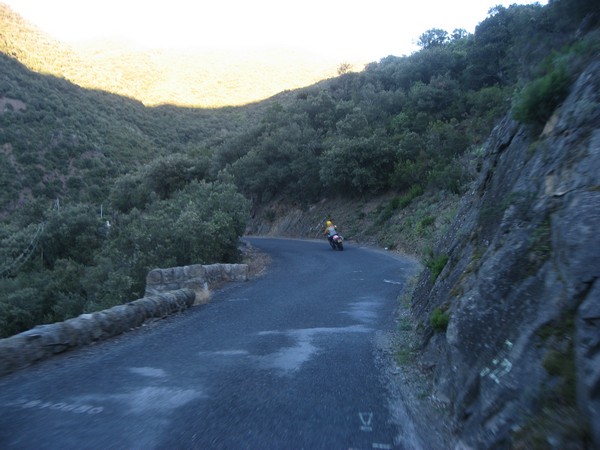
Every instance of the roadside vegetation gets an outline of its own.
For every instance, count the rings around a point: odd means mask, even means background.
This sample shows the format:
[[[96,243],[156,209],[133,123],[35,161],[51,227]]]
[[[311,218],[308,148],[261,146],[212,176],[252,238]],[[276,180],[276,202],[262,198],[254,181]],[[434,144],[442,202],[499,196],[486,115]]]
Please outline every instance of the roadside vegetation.
[[[476,175],[482,146],[496,122],[512,109],[515,118],[538,128],[547,118],[549,109],[560,103],[585,60],[599,51],[598,34],[588,33],[586,39],[574,38],[574,32],[595,7],[595,1],[555,0],[547,6],[527,5],[494,8],[472,35],[462,31],[427,30],[418,38],[422,49],[409,56],[388,56],[357,73],[340,70],[339,76],[247,106],[212,109],[179,108],[172,106],[146,107],[139,101],[100,91],[85,90],[58,77],[29,70],[18,59],[42,58],[43,46],[23,39],[18,53],[9,43],[10,35],[0,41],[0,101],[0,168],[0,338],[46,323],[53,322],[142,297],[146,273],[153,268],[189,264],[239,261],[237,241],[251,215],[265,213],[264,221],[274,220],[271,204],[284,203],[307,206],[329,196],[356,202],[386,201],[360,219],[370,219],[383,246],[400,248],[419,240],[409,251],[424,258],[427,244],[443,231],[444,216]],[[442,260],[435,260],[432,267],[442,272]],[[61,65],[79,64],[62,58]]]

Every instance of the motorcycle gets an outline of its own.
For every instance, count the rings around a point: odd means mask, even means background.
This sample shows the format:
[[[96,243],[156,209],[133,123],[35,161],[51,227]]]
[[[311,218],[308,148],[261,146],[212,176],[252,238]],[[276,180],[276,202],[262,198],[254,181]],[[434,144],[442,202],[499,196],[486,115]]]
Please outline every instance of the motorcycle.
[[[328,238],[330,244],[333,250],[338,250],[342,251],[344,250],[343,243],[343,238],[342,236],[338,234],[334,234],[334,235]]]

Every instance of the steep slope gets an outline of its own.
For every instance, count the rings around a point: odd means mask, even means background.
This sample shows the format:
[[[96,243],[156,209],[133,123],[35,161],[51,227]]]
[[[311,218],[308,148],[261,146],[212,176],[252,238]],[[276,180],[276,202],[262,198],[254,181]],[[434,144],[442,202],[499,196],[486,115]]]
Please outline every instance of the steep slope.
[[[596,447],[600,444],[600,287],[597,281],[600,274],[600,60],[596,58],[580,76],[563,105],[557,110],[540,136],[507,118],[498,125],[487,143],[485,161],[478,182],[466,196],[450,230],[437,246],[435,254],[443,269],[438,275],[427,269],[421,275],[412,300],[412,313],[423,328],[419,366],[427,369],[432,385],[431,398],[443,405],[458,440],[467,448],[587,448],[592,434]]]

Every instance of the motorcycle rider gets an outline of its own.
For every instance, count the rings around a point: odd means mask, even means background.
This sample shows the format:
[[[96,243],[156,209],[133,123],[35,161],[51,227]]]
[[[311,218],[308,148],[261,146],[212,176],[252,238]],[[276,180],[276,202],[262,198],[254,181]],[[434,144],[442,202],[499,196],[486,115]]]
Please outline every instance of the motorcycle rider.
[[[331,220],[327,220],[326,223],[326,227],[324,232],[327,236],[328,241],[331,243],[333,236],[337,234],[337,229],[336,225],[333,224]]]

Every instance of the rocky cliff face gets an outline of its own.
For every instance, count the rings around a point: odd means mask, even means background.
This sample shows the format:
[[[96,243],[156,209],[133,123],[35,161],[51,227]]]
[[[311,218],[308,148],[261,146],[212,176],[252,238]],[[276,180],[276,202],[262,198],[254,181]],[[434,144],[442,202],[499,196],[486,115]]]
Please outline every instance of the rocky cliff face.
[[[424,326],[420,364],[429,369],[433,380],[433,397],[445,406],[460,448],[577,448],[600,447],[600,230],[600,62],[599,58],[585,70],[571,89],[570,95],[539,135],[507,118],[497,126],[486,145],[486,156],[477,182],[465,198],[452,226],[436,250],[437,261],[447,261],[437,279],[428,269],[422,272],[412,300],[412,313]]]

